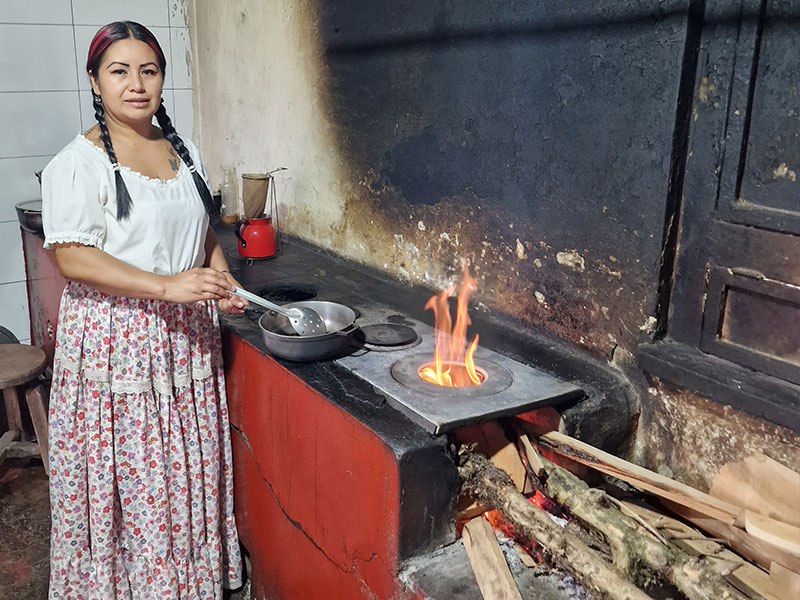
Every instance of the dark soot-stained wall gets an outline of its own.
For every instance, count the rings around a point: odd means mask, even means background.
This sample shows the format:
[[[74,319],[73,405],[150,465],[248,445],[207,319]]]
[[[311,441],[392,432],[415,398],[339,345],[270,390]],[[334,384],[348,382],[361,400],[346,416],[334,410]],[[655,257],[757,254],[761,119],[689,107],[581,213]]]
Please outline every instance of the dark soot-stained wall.
[[[435,258],[457,268],[456,254],[469,258],[482,276],[477,300],[606,355],[619,344],[629,349],[645,338],[654,309],[688,1],[638,2],[618,0],[591,2],[536,1],[530,2],[371,2],[339,0],[321,3],[321,30],[332,90],[328,111],[358,180],[369,182],[346,201],[351,227],[367,226],[360,214],[385,223],[420,247],[422,239],[458,234],[458,247]]]

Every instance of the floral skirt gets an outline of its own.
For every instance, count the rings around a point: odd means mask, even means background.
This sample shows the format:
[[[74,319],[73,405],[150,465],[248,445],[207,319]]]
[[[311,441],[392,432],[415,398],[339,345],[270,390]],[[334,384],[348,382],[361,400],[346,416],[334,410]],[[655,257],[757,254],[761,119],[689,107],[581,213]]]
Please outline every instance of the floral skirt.
[[[218,600],[224,588],[240,587],[241,560],[234,516],[231,447],[216,306],[212,301],[181,305],[163,301],[124,298],[106,294],[75,282],[68,282],[61,301],[49,417],[50,467],[50,494],[52,515],[50,600]]]

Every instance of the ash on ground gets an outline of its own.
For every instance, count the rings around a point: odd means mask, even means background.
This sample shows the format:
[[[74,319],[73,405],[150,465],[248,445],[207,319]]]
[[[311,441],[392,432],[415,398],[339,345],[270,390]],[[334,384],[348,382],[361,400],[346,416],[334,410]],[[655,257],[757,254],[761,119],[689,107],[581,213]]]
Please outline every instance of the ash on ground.
[[[482,596],[470,564],[463,543],[460,539],[454,543],[430,553],[407,560],[401,567],[400,578],[408,590],[417,593],[429,600],[482,600]],[[527,600],[591,600],[591,595],[570,575],[543,565],[529,567],[524,564],[518,555],[511,541],[499,532],[498,540],[512,574],[523,598]]]

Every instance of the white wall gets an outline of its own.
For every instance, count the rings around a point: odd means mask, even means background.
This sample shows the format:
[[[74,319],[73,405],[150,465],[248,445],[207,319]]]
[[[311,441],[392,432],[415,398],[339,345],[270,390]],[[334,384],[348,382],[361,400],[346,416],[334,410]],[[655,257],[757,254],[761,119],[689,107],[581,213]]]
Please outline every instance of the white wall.
[[[85,131],[95,123],[88,77],[84,71],[89,42],[99,27],[114,20],[130,20],[139,22],[151,29],[165,52],[167,64],[163,97],[172,120],[181,135],[192,138],[192,91],[190,67],[190,47],[184,0],[0,0],[0,171],[0,325],[8,328],[22,341],[28,342],[30,337],[28,307],[20,231],[14,206],[18,202],[40,198],[39,187],[33,172],[43,168],[56,152],[80,131]]]

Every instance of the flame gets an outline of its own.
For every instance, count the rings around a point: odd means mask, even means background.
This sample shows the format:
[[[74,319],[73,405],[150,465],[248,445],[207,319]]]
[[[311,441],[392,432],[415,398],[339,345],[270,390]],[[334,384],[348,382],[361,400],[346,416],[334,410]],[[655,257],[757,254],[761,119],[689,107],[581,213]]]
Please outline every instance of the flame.
[[[467,328],[471,322],[467,313],[468,299],[471,293],[477,289],[477,280],[470,276],[465,260],[462,284],[457,299],[456,322],[452,324],[448,299],[455,290],[455,286],[450,286],[439,294],[432,296],[424,307],[433,310],[435,326],[435,347],[433,363],[422,367],[419,371],[419,376],[427,382],[446,387],[464,387],[480,385],[484,378],[476,369],[473,356],[478,344],[478,334],[474,337],[470,345],[466,347]]]

